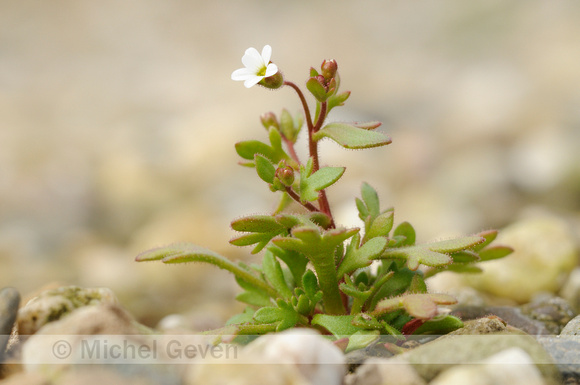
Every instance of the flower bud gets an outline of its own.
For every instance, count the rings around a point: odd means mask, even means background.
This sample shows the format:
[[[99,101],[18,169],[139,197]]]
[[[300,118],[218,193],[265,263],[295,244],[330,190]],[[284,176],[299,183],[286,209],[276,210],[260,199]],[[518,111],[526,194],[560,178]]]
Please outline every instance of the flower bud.
[[[279,124],[276,115],[272,112],[266,112],[260,116],[260,119],[263,126],[268,130],[272,126],[279,130]]]
[[[321,73],[323,77],[327,80],[334,78],[337,72],[337,65],[336,61],[334,59],[330,60],[324,60],[321,66]]]
[[[293,171],[292,167],[288,166],[283,162],[282,161],[280,165],[278,168],[275,173],[275,178],[276,178],[285,186],[291,186],[294,182],[295,178],[294,173],[294,169]]]
[[[283,75],[278,71],[278,72],[273,75],[269,77],[267,77],[261,80],[258,84],[270,89],[277,89],[281,87],[283,85],[284,81]]]

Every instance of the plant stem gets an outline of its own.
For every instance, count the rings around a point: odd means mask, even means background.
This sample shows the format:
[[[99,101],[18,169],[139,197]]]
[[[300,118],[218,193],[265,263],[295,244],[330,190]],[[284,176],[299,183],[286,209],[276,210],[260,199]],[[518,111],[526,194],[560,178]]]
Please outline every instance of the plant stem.
[[[292,82],[288,81],[284,81],[284,85],[285,85],[289,86],[295,90],[298,95],[300,99],[305,113],[305,117],[308,128],[309,134],[313,128],[313,125],[310,110],[307,103],[303,93],[302,92],[298,86]]]
[[[319,170],[320,166],[319,164],[318,145],[317,141],[313,141],[313,134],[321,128],[327,115],[327,102],[322,102],[316,123],[313,123],[310,111],[304,95],[298,86],[292,82],[286,81],[283,84],[290,86],[296,91],[301,101],[305,114],[306,121],[308,128],[309,154],[313,162],[313,173]],[[330,228],[335,228],[335,225],[328,200],[325,190],[321,190],[319,193],[319,197],[320,211],[327,215],[331,220]]]
[[[311,212],[319,212],[321,211],[312,204],[308,202],[302,203],[304,202],[301,202],[300,198],[297,193],[293,191],[290,187],[287,186],[285,191],[291,198]]]
[[[286,144],[287,147],[291,157],[299,166],[301,163],[296,152],[294,147],[294,143],[287,139],[286,137],[282,136],[283,139]]]
[[[334,256],[332,252],[328,253],[322,253],[311,258],[310,259],[316,272],[321,290],[323,294],[323,299],[325,312],[329,314],[342,315],[346,312],[341,296],[336,275],[336,267],[334,261]]]

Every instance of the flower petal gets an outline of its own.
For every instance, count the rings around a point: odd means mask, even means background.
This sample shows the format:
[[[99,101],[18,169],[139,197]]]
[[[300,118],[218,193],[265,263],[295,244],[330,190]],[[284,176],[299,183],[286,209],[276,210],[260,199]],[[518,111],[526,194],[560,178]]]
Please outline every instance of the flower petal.
[[[231,79],[237,81],[243,81],[249,78],[250,77],[255,76],[255,73],[251,70],[247,68],[242,68],[235,70],[231,75]]]
[[[267,67],[266,69],[265,76],[268,77],[275,75],[278,71],[278,68],[276,64],[270,63]]]
[[[272,49],[270,45],[265,45],[263,48],[262,53],[261,55],[262,59],[266,65],[270,62],[272,51]]]
[[[255,74],[261,68],[262,68],[264,64],[261,56],[255,48],[251,47],[246,50],[244,55],[242,58],[242,62],[245,67],[253,71],[255,70]]]
[[[260,82],[264,77],[260,76],[256,76],[249,78],[246,81],[245,79],[244,85],[246,88],[250,88]]]

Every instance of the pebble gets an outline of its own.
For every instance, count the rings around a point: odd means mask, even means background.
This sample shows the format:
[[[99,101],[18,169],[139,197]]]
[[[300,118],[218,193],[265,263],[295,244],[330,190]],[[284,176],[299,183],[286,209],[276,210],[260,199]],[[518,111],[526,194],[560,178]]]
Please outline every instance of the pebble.
[[[565,299],[551,295],[538,295],[531,302],[520,307],[523,314],[527,315],[531,318],[540,322],[545,326],[549,333],[549,334],[558,335],[562,330],[577,314]]]
[[[67,316],[46,325],[35,334],[31,336],[23,342],[21,359],[23,367],[29,372],[38,372],[48,375],[59,374],[72,364],[79,363],[86,363],[86,357],[77,357],[84,351],[79,347],[83,342],[91,344],[90,336],[105,335],[111,339],[111,345],[116,335],[140,345],[145,344],[145,329],[139,326],[129,314],[117,305],[109,305],[89,306],[80,308],[74,311]],[[68,350],[69,354],[62,356],[56,354],[60,351],[55,351],[55,344],[63,344]],[[130,338],[125,336],[135,336]]]
[[[311,384],[342,385],[346,371],[346,364],[343,352],[313,329],[292,329],[280,333],[261,336],[243,349],[237,359],[227,360],[222,359],[218,362],[202,365],[192,366],[187,378],[187,384],[218,384],[227,383],[246,384]],[[255,372],[254,365],[238,365],[241,361],[260,364],[259,377]]]
[[[346,376],[345,385],[427,385],[426,381],[418,374],[411,364],[403,360],[378,358],[373,357],[366,360],[364,364],[357,368],[355,372]]]
[[[545,384],[541,374],[528,354],[520,348],[510,348],[489,357],[476,365],[459,365],[445,371],[430,382],[430,385],[461,385],[465,384],[476,385],[510,385],[514,384],[541,385]]]
[[[580,267],[576,267],[570,274],[566,282],[563,286],[559,294],[570,303],[572,307],[577,311],[575,312],[580,312]]]
[[[560,375],[550,356],[534,338],[515,328],[508,326],[499,318],[493,316],[466,322],[464,327],[398,356],[402,359],[408,360],[425,380],[430,381],[454,365],[461,365],[479,362],[493,355],[510,348],[519,348],[525,351],[536,365],[547,383],[559,383]]]
[[[4,352],[6,348],[15,322],[20,301],[20,294],[15,288],[7,287],[0,290],[0,362],[3,361]]]
[[[563,219],[553,216],[546,215],[516,222],[502,230],[494,244],[511,246],[515,251],[505,258],[479,264],[484,271],[480,274],[465,276],[465,282],[477,289],[497,296],[512,299],[520,303],[527,303],[539,292],[557,293],[565,281],[571,270],[578,264],[576,243],[568,223]]]
[[[580,336],[580,316],[576,316],[565,325],[560,334],[562,336]]]
[[[110,289],[104,288],[82,288],[74,286],[68,286],[44,291],[36,297],[31,300],[23,307],[19,310],[17,319],[19,335],[27,336],[35,334],[40,328],[49,323],[59,319],[76,309],[85,306],[103,304],[117,304],[118,301],[115,295]]]

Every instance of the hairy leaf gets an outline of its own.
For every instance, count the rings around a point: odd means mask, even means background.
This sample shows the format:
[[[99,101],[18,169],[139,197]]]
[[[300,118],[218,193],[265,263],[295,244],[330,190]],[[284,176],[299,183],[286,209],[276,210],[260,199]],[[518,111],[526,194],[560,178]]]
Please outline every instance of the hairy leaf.
[[[333,140],[343,147],[350,149],[359,149],[376,147],[386,145],[391,143],[391,139],[383,133],[360,128],[350,124],[340,123],[329,123],[313,135],[313,140],[318,141],[323,138],[327,137]]]
[[[275,167],[270,160],[260,154],[256,154],[254,159],[257,173],[260,178],[267,183],[271,184],[274,182],[275,172]]]
[[[340,278],[345,274],[349,274],[359,268],[370,265],[373,259],[381,254],[387,246],[387,240],[383,237],[379,237],[373,238],[366,242],[360,249],[357,244],[360,242],[360,237],[357,233],[352,239],[343,260],[338,269],[337,273],[337,277]]]
[[[234,220],[231,224],[232,229],[237,231],[244,232],[266,233],[277,232],[281,232],[285,230],[285,226],[279,223],[276,218],[270,215],[253,215]]]
[[[279,263],[273,253],[269,250],[267,250],[264,255],[262,262],[262,268],[265,276],[269,283],[281,294],[283,298],[288,299],[292,296],[292,291],[288,286],[285,279],[282,269]]]
[[[394,233],[393,232],[394,237],[400,236],[404,236],[405,240],[402,242],[401,246],[411,246],[415,244],[416,236],[415,230],[412,225],[408,222],[403,222],[395,228]]]
[[[316,314],[312,319],[311,324],[321,326],[327,330],[332,334],[338,339],[343,337],[352,335],[361,329],[353,325],[352,322],[355,317],[354,315],[336,315],[320,314]]]
[[[221,255],[205,248],[193,244],[185,243],[178,243],[167,246],[150,250],[137,256],[136,261],[158,260],[161,259],[163,263],[172,264],[176,263],[199,262],[203,262],[212,264],[222,269],[229,271],[239,278],[262,290],[270,296],[274,298],[278,297],[278,293],[269,285],[246,268],[234,263]]]
[[[513,248],[505,246],[490,246],[492,247],[487,247],[480,251],[479,250],[479,254],[481,261],[485,261],[502,258],[510,254],[514,251]]]
[[[458,252],[472,247],[483,241],[483,238],[476,236],[465,237],[435,242],[414,246],[409,246],[397,248],[388,248],[379,258],[403,258],[407,260],[407,266],[412,270],[416,270],[420,264],[428,266],[437,267],[447,265],[452,262],[452,258],[445,253]]]
[[[311,175],[306,173],[306,169],[302,167],[300,171],[300,187],[299,191],[300,195],[300,199],[304,202],[309,202],[317,200],[319,195],[318,192],[328,187],[338,181],[345,171],[345,167],[323,167]]]
[[[273,162],[279,161],[275,155],[273,148],[266,144],[257,140],[250,140],[236,143],[235,146],[236,151],[241,158],[248,160],[254,160],[256,154],[260,154],[268,158]]]

